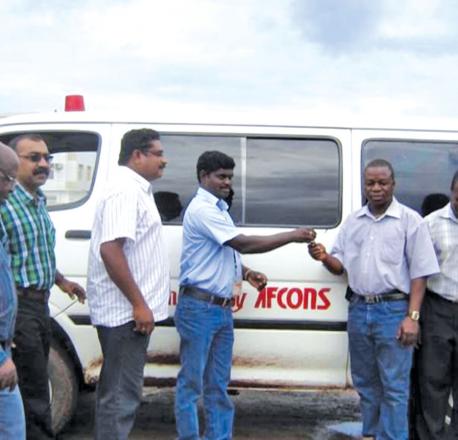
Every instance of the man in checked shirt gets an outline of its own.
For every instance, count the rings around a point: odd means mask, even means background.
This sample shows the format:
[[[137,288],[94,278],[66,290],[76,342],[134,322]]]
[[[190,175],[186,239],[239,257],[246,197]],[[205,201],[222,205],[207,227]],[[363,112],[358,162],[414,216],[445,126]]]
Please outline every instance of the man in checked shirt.
[[[12,139],[9,145],[17,154],[19,158],[16,187],[5,202],[0,208],[0,215],[7,234],[12,269],[18,300],[18,310],[14,340],[13,359],[18,371],[19,383],[23,399],[26,418],[27,439],[34,440],[54,438],[51,421],[51,413],[48,376],[48,359],[51,336],[51,323],[48,304],[50,289],[55,284],[72,298],[76,295],[80,301],[84,302],[85,292],[80,285],[67,279],[56,269],[55,252],[55,230],[46,208],[46,199],[40,188],[48,179],[52,157],[43,138],[34,134],[24,134]]]
[[[434,440],[458,437],[458,283],[458,170],[452,178],[450,200],[446,206],[424,217],[429,229],[440,267],[440,273],[429,277],[420,320],[422,335],[417,367],[417,382],[419,398],[419,412],[416,416],[416,434],[420,440]],[[452,415],[450,426],[446,426],[446,417],[450,392],[453,392],[454,409]]]

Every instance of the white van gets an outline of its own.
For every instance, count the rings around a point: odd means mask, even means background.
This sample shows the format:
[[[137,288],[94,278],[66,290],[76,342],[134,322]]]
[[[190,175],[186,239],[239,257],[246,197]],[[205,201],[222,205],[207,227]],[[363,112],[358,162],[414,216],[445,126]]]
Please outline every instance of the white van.
[[[183,211],[197,188],[195,167],[197,158],[204,151],[216,148],[235,158],[234,198],[231,213],[243,234],[271,234],[301,225],[316,228],[318,241],[330,248],[342,222],[349,213],[362,205],[361,172],[365,162],[375,158],[385,158],[393,164],[396,175],[396,195],[400,201],[420,212],[424,198],[429,194],[448,193],[450,180],[458,165],[458,131],[446,130],[368,128],[347,127],[199,124],[104,118],[85,112],[68,112],[7,117],[0,119],[0,140],[6,143],[20,133],[39,133],[44,137],[55,159],[52,173],[44,188],[52,218],[57,230],[57,259],[59,271],[85,286],[89,242],[95,206],[117,164],[121,137],[130,129],[147,127],[159,131],[169,164],[162,178],[154,183],[155,195],[163,220],[170,253],[172,288],[170,299],[170,319],[159,324],[152,336],[145,376],[146,384],[173,385],[178,369],[178,336],[174,328],[173,313],[176,306],[182,233],[181,222]],[[245,264],[268,274],[270,282],[263,291],[257,292],[246,283],[234,309],[236,332],[232,376],[232,387],[345,387],[350,384],[346,323],[345,278],[331,275],[320,264],[309,257],[305,244],[292,244],[266,254],[244,256]],[[54,423],[58,429],[71,417],[75,408],[79,386],[96,383],[102,361],[101,353],[95,329],[91,325],[87,306],[74,302],[56,288],[52,292],[50,304],[53,321],[53,341],[50,359]]]

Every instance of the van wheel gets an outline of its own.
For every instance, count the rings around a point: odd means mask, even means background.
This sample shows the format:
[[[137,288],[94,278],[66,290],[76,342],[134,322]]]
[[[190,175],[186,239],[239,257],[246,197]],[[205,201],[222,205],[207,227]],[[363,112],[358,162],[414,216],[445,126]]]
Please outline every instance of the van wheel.
[[[48,367],[52,420],[52,425],[53,429],[56,434],[62,430],[66,424],[70,421],[74,414],[77,406],[78,390],[77,380],[74,368],[69,356],[65,350],[54,341],[52,341],[49,356]]]

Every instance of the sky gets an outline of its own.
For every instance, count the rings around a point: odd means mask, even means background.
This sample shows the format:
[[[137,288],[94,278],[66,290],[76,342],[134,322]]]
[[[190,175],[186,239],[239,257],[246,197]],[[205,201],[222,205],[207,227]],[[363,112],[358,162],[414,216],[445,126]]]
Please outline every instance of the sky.
[[[303,123],[314,120],[373,120],[407,118],[456,121],[458,116],[458,89],[455,85],[458,75],[458,0],[51,0],[5,0],[0,2],[0,52],[2,60],[0,74],[0,113],[63,111],[64,95],[83,94],[87,110],[142,114],[221,115],[223,123],[225,115]]]

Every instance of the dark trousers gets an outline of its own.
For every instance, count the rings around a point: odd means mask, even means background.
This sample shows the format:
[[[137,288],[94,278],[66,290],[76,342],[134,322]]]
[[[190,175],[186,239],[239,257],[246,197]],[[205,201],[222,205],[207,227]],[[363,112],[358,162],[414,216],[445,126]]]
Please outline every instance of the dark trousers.
[[[18,297],[18,310],[14,340],[13,359],[18,372],[19,384],[23,400],[26,420],[27,440],[37,440],[54,438],[51,423],[51,409],[49,392],[48,369],[48,360],[51,336],[51,325],[48,304],[34,299]]]
[[[132,321],[123,325],[113,328],[97,326],[98,336],[101,346],[104,359],[99,381],[97,385],[95,431],[95,440],[127,440],[135,420],[136,411],[141,401],[143,382],[143,372],[146,359],[146,353],[150,337],[134,331],[135,323]]]
[[[419,410],[415,418],[416,435],[421,440],[458,439],[458,303],[452,303],[431,292],[427,292],[422,309],[422,342],[417,359]],[[452,390],[455,407],[452,413],[451,422],[448,428],[445,422],[449,396]]]

